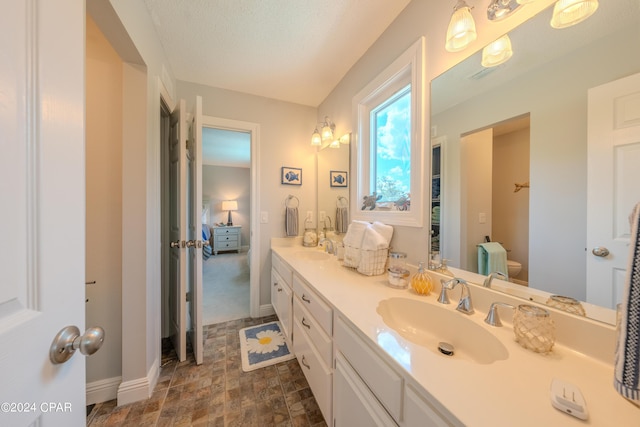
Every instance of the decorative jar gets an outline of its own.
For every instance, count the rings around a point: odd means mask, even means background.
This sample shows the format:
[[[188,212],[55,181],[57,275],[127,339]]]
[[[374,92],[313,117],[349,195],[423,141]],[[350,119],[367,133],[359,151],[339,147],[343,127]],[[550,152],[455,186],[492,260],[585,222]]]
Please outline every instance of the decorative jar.
[[[516,308],[513,320],[513,328],[517,342],[523,347],[538,353],[546,353],[550,352],[555,342],[555,327],[550,315],[549,311],[537,306],[526,304],[521,304]]]
[[[420,262],[418,271],[411,279],[411,287],[417,294],[422,295],[429,295],[433,288],[433,284],[431,279],[429,275],[425,271],[423,262]]]

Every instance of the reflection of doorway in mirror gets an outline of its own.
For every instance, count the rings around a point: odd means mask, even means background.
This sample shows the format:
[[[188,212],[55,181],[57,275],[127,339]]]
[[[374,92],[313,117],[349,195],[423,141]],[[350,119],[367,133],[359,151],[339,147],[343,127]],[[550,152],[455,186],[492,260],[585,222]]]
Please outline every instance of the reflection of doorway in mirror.
[[[466,216],[464,220],[466,241],[462,244],[466,249],[466,268],[472,271],[478,271],[477,258],[477,246],[488,236],[493,241],[499,242],[506,248],[508,261],[515,261],[521,265],[520,273],[509,277],[512,282],[528,286],[529,230],[529,187],[515,191],[515,184],[529,182],[529,115],[514,118],[465,135],[461,137],[461,156],[463,163],[461,170],[463,179],[462,192],[462,202]]]

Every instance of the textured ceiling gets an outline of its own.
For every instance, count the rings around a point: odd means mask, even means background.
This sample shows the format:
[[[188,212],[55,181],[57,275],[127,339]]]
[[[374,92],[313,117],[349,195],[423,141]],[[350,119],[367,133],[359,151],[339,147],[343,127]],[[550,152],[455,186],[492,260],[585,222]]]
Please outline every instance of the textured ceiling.
[[[176,79],[317,107],[348,71],[411,0],[145,0],[172,70]]]

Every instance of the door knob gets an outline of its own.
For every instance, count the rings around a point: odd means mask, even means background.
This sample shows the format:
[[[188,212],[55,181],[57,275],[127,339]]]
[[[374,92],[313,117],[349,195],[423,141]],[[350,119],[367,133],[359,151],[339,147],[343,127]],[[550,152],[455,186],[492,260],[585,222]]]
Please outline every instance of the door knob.
[[[170,242],[170,247],[173,248],[179,248],[180,246],[180,240],[178,240]]]
[[[598,257],[606,257],[610,254],[609,250],[605,247],[596,247],[592,250],[592,254]]]
[[[202,245],[205,246],[210,246],[210,242],[208,240],[204,240],[203,242],[202,240]]]
[[[58,332],[51,345],[50,350],[50,359],[53,364],[60,364],[65,362],[71,358],[78,348],[83,355],[89,356],[95,353],[103,345],[105,333],[101,327],[94,327],[87,329],[82,336],[79,330],[76,326],[67,326]]]
[[[186,243],[186,247],[191,248],[191,247],[195,247],[196,245],[196,241],[194,240],[188,240]]]

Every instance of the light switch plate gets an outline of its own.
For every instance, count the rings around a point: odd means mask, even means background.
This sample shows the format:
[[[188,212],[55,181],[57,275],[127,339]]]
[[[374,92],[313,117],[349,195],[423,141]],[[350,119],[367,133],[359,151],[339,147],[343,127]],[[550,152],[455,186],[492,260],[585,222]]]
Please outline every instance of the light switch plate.
[[[261,211],[261,217],[260,215],[261,221],[261,223],[265,224],[268,223],[269,219],[269,215],[267,211]]]

